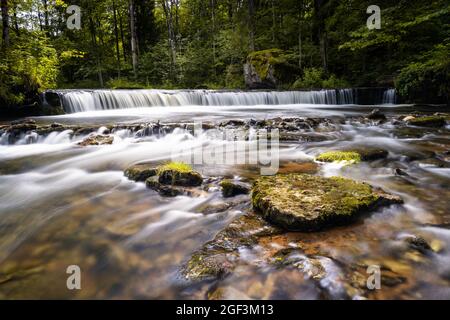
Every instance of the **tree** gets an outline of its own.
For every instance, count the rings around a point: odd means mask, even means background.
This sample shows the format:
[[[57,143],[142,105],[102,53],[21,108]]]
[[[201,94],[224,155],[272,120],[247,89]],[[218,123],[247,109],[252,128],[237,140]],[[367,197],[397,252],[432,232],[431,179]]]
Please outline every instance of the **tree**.
[[[9,46],[10,42],[9,25],[9,11],[8,0],[1,0],[1,4],[2,22],[2,30],[3,28],[2,35],[2,44],[4,48],[10,47]]]
[[[132,59],[133,73],[135,78],[137,77],[138,55],[138,49],[137,45],[138,45],[136,29],[136,22],[135,17],[136,19],[135,5],[134,0],[130,0],[129,3],[130,28],[131,38],[131,49]]]

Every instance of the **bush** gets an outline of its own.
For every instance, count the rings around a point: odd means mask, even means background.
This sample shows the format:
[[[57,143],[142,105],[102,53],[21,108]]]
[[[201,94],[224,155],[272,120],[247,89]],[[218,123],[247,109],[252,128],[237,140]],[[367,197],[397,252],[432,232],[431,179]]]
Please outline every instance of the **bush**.
[[[325,88],[329,89],[336,88],[344,88],[350,86],[345,80],[337,78],[333,73],[327,78],[322,68],[306,68],[303,77],[299,79],[292,85],[292,89],[314,89]]]
[[[419,62],[412,63],[402,69],[396,80],[396,87],[400,95],[408,101],[406,102],[449,103],[449,99],[448,95],[450,91],[450,53],[450,46],[448,43],[436,46],[435,49],[425,54]]]
[[[226,87],[230,89],[240,89],[245,87],[244,77],[243,72],[243,68],[241,64],[232,64],[226,67]]]
[[[53,47],[49,45],[48,40],[45,36],[38,32],[33,32],[23,40],[18,38],[11,47],[7,48],[0,58],[0,103],[9,106],[16,106],[35,102],[39,93],[47,89],[56,87],[56,81],[58,74],[58,60],[56,51]]]
[[[115,79],[110,79],[106,84],[107,87],[111,89],[144,89],[146,85],[140,84],[140,83],[123,78],[113,78]]]

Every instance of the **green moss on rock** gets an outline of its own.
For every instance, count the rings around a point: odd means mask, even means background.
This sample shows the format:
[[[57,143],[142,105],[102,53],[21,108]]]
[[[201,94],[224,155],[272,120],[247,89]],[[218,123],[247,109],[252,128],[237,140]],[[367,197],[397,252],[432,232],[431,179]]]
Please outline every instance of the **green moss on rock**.
[[[320,154],[316,159],[317,161],[324,162],[334,162],[345,161],[357,163],[361,161],[361,157],[359,153],[351,151],[330,151]]]
[[[403,202],[400,198],[385,193],[381,190],[374,189],[370,185],[339,177],[326,178],[322,177],[302,174],[288,174],[261,178],[256,181],[252,190],[252,200],[253,208],[268,220],[289,230],[308,231],[313,231],[337,224],[347,223],[353,220],[362,213],[367,212],[379,206]]]
[[[408,124],[416,126],[429,127],[441,127],[446,125],[446,120],[444,117],[438,116],[425,116],[427,117],[423,117],[415,118],[416,117],[410,118],[407,122]]]
[[[157,173],[159,177],[159,183],[166,185],[171,185],[187,187],[192,186],[199,186],[202,184],[203,180],[202,176],[197,172],[192,169],[188,164],[176,162],[172,162],[158,168]]]
[[[279,64],[286,62],[283,56],[283,51],[279,49],[268,49],[266,50],[258,51],[250,53],[248,57],[248,63],[252,64],[261,80],[265,80],[269,75],[270,67]]]
[[[113,144],[114,140],[114,137],[109,135],[93,134],[86,138],[82,141],[77,144],[80,146],[85,146],[83,147],[90,146],[109,145]]]
[[[140,164],[138,165],[134,165],[130,167],[125,170],[124,175],[129,179],[138,182],[143,182],[147,180],[147,179],[156,175],[157,173],[157,169],[148,165],[144,164]]]

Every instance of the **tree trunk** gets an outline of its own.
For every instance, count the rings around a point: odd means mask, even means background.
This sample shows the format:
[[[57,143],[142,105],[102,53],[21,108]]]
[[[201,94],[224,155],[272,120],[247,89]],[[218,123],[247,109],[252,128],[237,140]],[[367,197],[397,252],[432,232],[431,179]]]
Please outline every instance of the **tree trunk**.
[[[172,8],[171,10],[172,2],[169,0],[163,0],[162,2],[163,10],[165,15],[168,35],[169,48],[170,52],[170,75],[173,80],[174,77],[174,72],[176,61],[176,51],[174,31],[173,23]]]
[[[123,58],[125,62],[126,64],[128,60],[127,57],[127,47],[125,44],[125,36],[123,24],[122,16],[119,9],[118,13],[119,23],[120,35],[122,44]]]
[[[302,70],[302,63],[303,65],[302,56],[303,52],[302,43],[302,22],[304,6],[303,5],[303,1],[304,0],[300,1],[300,6],[298,14],[298,35],[299,55],[299,69]]]
[[[95,53],[97,69],[99,83],[102,88],[104,87],[103,75],[102,73],[100,60],[98,52],[95,25],[93,20],[91,16],[89,19],[90,27],[91,38],[93,49]]]
[[[254,43],[255,33],[254,17],[255,11],[254,0],[248,0],[248,4],[249,22],[249,47],[250,51],[255,51],[255,41]]]
[[[9,12],[8,1],[6,0],[1,0],[1,4],[2,24],[3,28],[2,39],[2,43],[4,48],[10,47],[9,46],[10,42],[9,27]]]
[[[323,68],[326,74],[328,72],[327,41],[327,36],[325,28],[325,21],[323,12],[323,7],[327,0],[315,0],[314,5],[316,17],[317,27],[317,31],[319,42],[320,53],[322,61]]]
[[[117,13],[115,0],[113,0],[113,4],[112,2],[113,8],[113,16],[114,30],[115,38],[116,50],[116,54],[118,66],[118,76],[120,79],[121,73],[121,61],[120,54],[119,39],[119,35],[117,17]]]
[[[137,66],[138,62],[137,49],[137,41],[136,30],[135,11],[135,7],[134,0],[130,0],[129,3],[130,26],[131,38],[131,43],[132,63],[134,76],[136,79],[137,75]]]
[[[45,32],[48,36],[50,30],[49,29],[49,20],[48,5],[47,0],[43,0],[44,14],[44,26]]]
[[[216,23],[215,18],[216,20],[215,11],[215,7],[216,5],[215,0],[211,0],[210,3],[211,8],[212,28],[212,42],[213,60],[213,64],[214,76],[216,76],[217,75],[216,70],[216,45],[215,36],[216,32],[215,27],[216,29]]]

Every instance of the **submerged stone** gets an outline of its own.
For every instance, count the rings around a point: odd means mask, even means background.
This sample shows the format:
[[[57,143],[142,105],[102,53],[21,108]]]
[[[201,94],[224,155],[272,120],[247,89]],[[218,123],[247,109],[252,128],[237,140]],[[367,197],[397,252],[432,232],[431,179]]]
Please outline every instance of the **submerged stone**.
[[[192,254],[188,261],[184,264],[181,270],[183,275],[187,280],[194,281],[209,279],[223,278],[231,273],[239,262],[240,256],[240,249],[254,247],[257,243],[259,238],[280,234],[283,231],[277,227],[271,226],[261,217],[251,212],[239,217],[232,222],[224,229],[217,234],[214,239],[203,245],[202,248]]]
[[[130,167],[125,170],[124,175],[129,179],[138,182],[143,182],[147,180],[147,179],[156,175],[157,173],[157,169],[148,165],[144,164],[137,164],[139,165],[134,165]]]
[[[244,183],[227,179],[224,179],[220,184],[220,185],[222,189],[222,193],[223,197],[228,198],[233,197],[239,195],[248,194],[250,191],[250,186]]]
[[[319,165],[317,163],[313,162],[305,162],[301,163],[295,162],[287,162],[289,163],[282,164],[278,172],[279,174],[298,173],[315,174],[317,173],[319,169]]]
[[[411,236],[407,236],[403,239],[409,246],[411,248],[425,254],[433,251],[431,247],[426,240],[421,237],[412,235]]]
[[[290,174],[268,177],[262,177],[255,182],[252,192],[252,200],[253,208],[268,220],[289,230],[298,231],[315,231],[331,226],[350,222],[363,213],[368,212],[381,206],[402,203],[402,200],[398,197],[387,194],[381,190],[372,188],[370,185],[339,177],[326,178],[322,177],[302,174]]]

